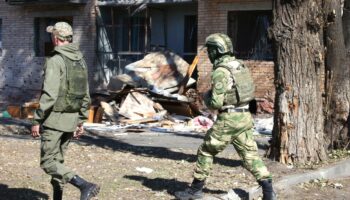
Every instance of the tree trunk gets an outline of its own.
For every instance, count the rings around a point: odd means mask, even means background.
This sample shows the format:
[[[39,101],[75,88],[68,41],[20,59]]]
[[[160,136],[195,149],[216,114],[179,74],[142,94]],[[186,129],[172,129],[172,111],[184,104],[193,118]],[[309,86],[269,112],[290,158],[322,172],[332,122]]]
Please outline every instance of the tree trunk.
[[[325,109],[326,113],[325,127],[325,131],[327,138],[327,142],[333,150],[335,148],[337,149],[346,147],[349,143],[349,132],[348,125],[349,127],[350,91],[350,65],[349,54],[347,57],[345,43],[344,39],[349,40],[347,34],[343,34],[343,26],[341,12],[341,0],[333,0],[331,1],[325,1],[325,9],[327,18],[326,37],[326,41],[325,39],[327,49],[326,58],[326,72],[327,72]],[[344,12],[344,30],[346,30],[349,25],[349,16],[347,12]]]
[[[343,12],[343,32],[345,40],[346,52],[346,57],[347,59],[346,66],[348,66],[347,71],[348,69],[347,74],[349,78],[350,58],[350,0],[345,0]],[[350,137],[350,107],[349,109],[347,121],[348,137],[349,139]],[[348,90],[346,91],[350,92],[349,87],[350,89],[350,84],[348,79]],[[350,148],[349,143],[349,141],[346,147],[346,148]],[[350,97],[349,97],[350,95],[348,95],[348,101]]]
[[[322,0],[307,1],[303,0],[273,0],[273,25],[270,34],[274,42],[275,50],[275,75],[276,93],[274,122],[272,146],[270,154],[271,158],[278,160],[283,163],[294,163],[302,164],[312,162],[316,162],[326,159],[324,133],[324,121],[322,107],[321,75],[324,70],[324,53],[322,37],[323,26],[322,7]]]

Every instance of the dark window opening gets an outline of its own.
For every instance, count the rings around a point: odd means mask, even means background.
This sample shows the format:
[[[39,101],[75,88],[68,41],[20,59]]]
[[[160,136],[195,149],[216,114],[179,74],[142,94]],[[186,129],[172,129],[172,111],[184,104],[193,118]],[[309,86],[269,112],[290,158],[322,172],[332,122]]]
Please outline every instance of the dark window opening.
[[[184,52],[187,53],[193,53],[197,52],[197,19],[196,15],[191,15],[189,16],[185,16],[184,27]]]
[[[51,37],[50,33],[47,33],[46,30],[47,26],[53,25],[58,22],[63,21],[69,23],[71,26],[73,22],[73,17],[58,17],[52,18],[47,17],[43,18],[35,18],[34,21],[34,41],[35,39],[34,46],[35,56],[40,57],[49,56],[52,51],[54,47],[51,41]]]
[[[184,52],[183,59],[190,64],[192,63],[195,56],[197,52],[197,34],[198,30],[197,25],[197,16],[195,15],[186,15],[184,19]],[[196,68],[192,76],[193,78],[197,79],[198,77],[198,73],[197,68]]]
[[[2,46],[2,19],[0,19],[0,56],[2,56],[3,47]]]
[[[271,24],[272,16],[272,11],[232,11],[228,13],[228,35],[231,37],[236,57],[240,59],[259,60],[273,60],[272,43],[268,37],[267,30]]]

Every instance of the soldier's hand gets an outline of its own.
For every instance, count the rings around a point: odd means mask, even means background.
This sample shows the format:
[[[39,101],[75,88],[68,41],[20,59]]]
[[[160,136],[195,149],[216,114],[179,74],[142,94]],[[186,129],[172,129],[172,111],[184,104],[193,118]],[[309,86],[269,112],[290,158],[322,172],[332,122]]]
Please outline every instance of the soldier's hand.
[[[33,125],[31,128],[31,133],[32,137],[34,137],[35,138],[40,136],[40,131],[39,133],[40,129],[40,125]]]
[[[84,133],[84,131],[83,124],[78,124],[78,125],[75,132],[74,131],[74,136],[73,137],[77,139],[79,139]]]

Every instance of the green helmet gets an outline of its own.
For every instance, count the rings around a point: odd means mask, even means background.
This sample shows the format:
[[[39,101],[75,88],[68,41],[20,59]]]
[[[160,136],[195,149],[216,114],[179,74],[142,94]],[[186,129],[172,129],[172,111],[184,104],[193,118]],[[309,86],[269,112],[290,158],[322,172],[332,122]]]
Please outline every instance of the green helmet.
[[[206,39],[205,45],[208,47],[208,46],[212,46],[216,47],[219,54],[233,53],[233,46],[230,38],[225,34],[220,33],[216,33],[208,36]]]

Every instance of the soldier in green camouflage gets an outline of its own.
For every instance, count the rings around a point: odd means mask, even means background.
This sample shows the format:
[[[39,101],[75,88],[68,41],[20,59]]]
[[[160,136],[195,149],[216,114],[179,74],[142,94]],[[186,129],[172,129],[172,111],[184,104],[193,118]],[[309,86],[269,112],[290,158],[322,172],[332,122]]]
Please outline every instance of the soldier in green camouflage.
[[[211,35],[206,38],[206,45],[209,59],[213,65],[212,82],[212,89],[204,97],[204,101],[208,108],[218,110],[218,116],[213,126],[207,133],[202,144],[199,148],[197,154],[198,157],[194,174],[194,179],[190,187],[183,191],[175,192],[176,199],[184,200],[199,199],[203,197],[202,189],[213,165],[213,157],[217,154],[225,149],[227,145],[232,144],[243,161],[244,167],[251,172],[262,187],[263,193],[263,200],[269,200],[276,199],[272,186],[272,178],[270,173],[259,156],[257,145],[253,138],[253,120],[249,110],[248,104],[254,97],[255,86],[254,85],[248,69],[241,61],[236,59],[233,55],[233,47],[230,39],[226,34],[217,33]]]
[[[41,149],[40,166],[47,174],[51,175],[51,183],[53,187],[53,200],[62,200],[63,187],[66,183],[70,183],[79,189],[81,193],[81,200],[89,200],[99,192],[99,186],[86,181],[64,165],[64,155],[69,143],[73,136],[79,137],[84,131],[82,124],[87,118],[90,101],[88,82],[87,66],[77,45],[72,42],[73,31],[71,26],[65,22],[59,22],[52,26],[47,27],[47,32],[51,33],[52,42],[55,47],[51,57],[46,61],[43,87],[40,99],[40,108],[35,111],[33,123],[31,132],[33,137],[37,137],[41,136]],[[43,128],[42,134],[40,131],[40,124]]]

